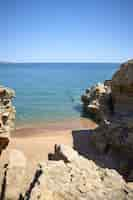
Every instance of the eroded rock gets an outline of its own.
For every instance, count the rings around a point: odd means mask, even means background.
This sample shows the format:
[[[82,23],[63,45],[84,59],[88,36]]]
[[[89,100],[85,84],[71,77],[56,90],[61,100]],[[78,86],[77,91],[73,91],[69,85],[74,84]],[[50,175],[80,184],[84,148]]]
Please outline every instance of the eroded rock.
[[[133,60],[129,60],[129,61],[121,65],[119,70],[114,74],[111,80],[108,80],[103,83],[105,84],[98,84],[86,90],[86,92],[81,98],[85,112],[95,114],[96,118],[101,119],[101,120],[110,118],[110,114],[113,114],[114,112],[118,114],[131,115],[133,116],[132,111],[133,113]]]
[[[6,88],[2,86],[0,86],[0,152],[4,149],[5,149],[9,142],[10,138],[10,134],[12,130],[14,130],[15,113],[15,109],[12,105],[12,98],[15,97],[15,93],[12,89]]]
[[[113,75],[111,83],[112,97],[113,95],[115,110],[118,112],[131,113],[133,110],[133,60],[129,60],[129,61],[121,65],[119,70]]]
[[[105,82],[105,84],[99,83],[96,85],[87,90],[85,94],[83,95],[82,95],[81,99],[83,103],[84,112],[89,113],[87,114],[92,114],[95,118],[96,120],[100,121],[107,118],[113,111],[112,97],[111,94],[111,86]]]
[[[102,168],[97,165],[92,161],[88,160],[81,156],[70,147],[64,145],[56,146],[54,154],[56,160],[58,157],[58,161],[54,161],[40,162],[39,166],[30,165],[30,162],[26,162],[24,155],[16,150],[13,150],[9,158],[10,162],[8,162],[6,174],[6,189],[5,191],[6,199],[15,200],[21,199],[32,200],[84,200],[88,199],[115,200],[129,200],[133,198],[133,192],[130,185],[130,188],[123,179],[116,171],[112,169]],[[60,155],[63,155],[70,162],[64,162],[64,160],[59,160]],[[15,159],[11,157],[15,155]],[[22,165],[17,164],[22,162]],[[60,147],[59,151],[56,149]]]

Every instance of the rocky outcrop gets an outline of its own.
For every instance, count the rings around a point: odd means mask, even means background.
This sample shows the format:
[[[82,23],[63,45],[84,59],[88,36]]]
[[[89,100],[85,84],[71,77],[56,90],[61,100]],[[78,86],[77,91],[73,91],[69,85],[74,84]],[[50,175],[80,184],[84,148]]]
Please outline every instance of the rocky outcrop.
[[[53,155],[53,161],[41,162],[38,167],[30,165],[30,162],[27,161],[22,153],[15,150],[9,154],[8,161],[5,166],[1,171],[3,171],[0,182],[1,180],[4,186],[2,187],[3,189],[1,193],[4,195],[5,199],[16,200],[38,200],[36,199],[45,200],[85,200],[89,199],[96,200],[94,199],[109,200],[129,200],[133,199],[133,191],[126,183],[120,175],[114,170],[101,168],[92,161],[88,160],[81,156],[71,148],[63,145],[56,145],[54,154]]]
[[[114,101],[115,111],[118,112],[130,113],[130,115],[132,111],[133,113],[133,60],[131,60],[126,63],[122,64],[119,70],[114,74],[112,78],[111,85],[112,96]]]
[[[113,111],[112,97],[111,94],[111,85],[109,85],[109,80],[107,84],[107,81],[104,84],[100,83],[96,84],[98,85],[93,86],[89,89],[87,89],[85,94],[81,96],[81,99],[83,103],[83,108],[84,112],[89,114],[97,120],[99,121],[100,120],[105,118],[105,114],[107,118]]]
[[[132,60],[121,65],[119,70],[113,75],[112,80],[103,82],[102,87],[105,88],[105,92],[100,92],[100,95],[93,95],[93,91],[97,91],[97,86],[91,88],[89,92],[88,97],[87,107],[93,106],[93,100],[99,103],[96,114],[93,110],[91,110],[100,120],[99,126],[92,135],[92,141],[95,145],[98,150],[102,153],[108,153],[114,150],[122,159],[119,167],[119,171],[132,181],[133,181],[133,176],[131,176],[133,167],[133,132],[133,62]],[[82,98],[83,106],[86,104],[84,102]]]
[[[2,86],[0,86],[0,152],[7,146],[9,142],[10,136],[11,131],[14,129],[15,113],[15,109],[12,105],[12,99],[15,95],[15,93],[12,89],[6,88]]]
[[[133,116],[132,111],[133,113],[133,60],[128,61],[128,62],[121,65],[119,70],[114,74],[111,80],[106,80],[103,84],[101,83],[91,87],[91,88],[87,89],[84,95],[82,95],[81,99],[83,103],[83,107],[85,112],[88,113],[93,114],[96,118],[101,120],[110,118],[113,113],[114,115],[114,112],[119,115],[132,115],[133,118]]]
[[[111,158],[113,153],[114,156],[113,157],[112,162],[116,162],[117,160],[117,170],[118,170],[120,174],[122,174],[124,178],[128,181],[132,181],[133,183],[133,175],[131,178],[130,174],[132,173],[133,169],[133,119],[132,121],[128,119],[126,121],[122,119],[121,120],[115,119],[110,122],[111,123],[106,123],[102,124],[95,130],[91,136],[91,140],[94,145],[99,152],[103,155],[107,156]]]

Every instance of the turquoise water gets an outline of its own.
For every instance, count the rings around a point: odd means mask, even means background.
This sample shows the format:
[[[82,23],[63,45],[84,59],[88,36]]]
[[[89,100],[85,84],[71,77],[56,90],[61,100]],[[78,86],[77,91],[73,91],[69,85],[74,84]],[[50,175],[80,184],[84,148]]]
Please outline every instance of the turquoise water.
[[[119,64],[99,63],[72,63],[48,64],[0,64],[0,84],[15,89],[16,93],[16,97],[14,103],[16,107],[17,113],[17,123],[22,124],[34,122],[60,120],[68,118],[79,118],[81,114],[80,96],[86,88],[94,84],[111,78],[112,74],[119,66]]]

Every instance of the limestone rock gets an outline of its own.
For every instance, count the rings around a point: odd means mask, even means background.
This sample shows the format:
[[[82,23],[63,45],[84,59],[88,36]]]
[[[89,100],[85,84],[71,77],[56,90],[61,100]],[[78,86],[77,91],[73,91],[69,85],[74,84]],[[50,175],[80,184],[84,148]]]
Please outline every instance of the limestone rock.
[[[23,153],[22,152],[15,149],[11,149],[10,151],[6,150],[2,155],[0,159],[0,191],[1,195],[3,194],[5,197],[5,199],[8,199],[17,200],[17,197],[19,197],[19,194],[24,190],[24,186],[26,177],[26,170],[27,160]],[[0,195],[1,199],[3,199],[2,198]]]
[[[115,110],[118,112],[130,112],[130,114],[133,110],[133,75],[133,61],[131,60],[129,60],[129,61],[121,65],[119,70],[113,75],[111,84],[112,94],[114,100]]]
[[[34,166],[29,163],[25,157],[22,152],[15,150],[10,151],[7,157],[6,165],[3,164],[3,170],[1,167],[0,174],[0,182],[4,183],[3,182],[3,177],[6,178],[5,185],[5,195],[6,199],[15,200],[21,199],[40,200],[85,200],[89,199],[110,200],[131,200],[133,197],[133,192],[132,188],[128,186],[121,176],[114,170],[101,168],[92,161],[88,160],[81,156],[71,148],[64,145],[56,146],[54,154],[56,159],[59,161],[53,161],[41,162],[39,166]],[[65,156],[69,162],[64,162],[64,159],[60,161],[58,156],[57,158],[57,153]]]
[[[115,117],[114,120],[111,121],[110,124],[103,124],[95,130],[95,132],[92,137],[94,137],[94,143],[96,143],[96,145],[103,146],[103,152],[105,147],[106,149],[106,145],[109,145],[111,149],[112,148],[119,150],[119,152],[123,152],[126,156],[126,158],[132,158],[133,160],[133,128],[130,123],[131,123],[131,118],[129,123],[128,124],[128,119],[118,120]],[[133,120],[132,121],[133,123]]]
[[[31,200],[39,199],[42,200],[46,199],[47,200],[84,200],[88,199],[115,200],[120,200],[131,199],[133,196],[132,190],[127,191],[126,184],[122,177],[114,170],[106,169],[101,168],[92,161],[90,161],[80,156],[73,150],[69,147],[62,145],[58,145],[64,150],[60,151],[68,158],[69,162],[57,161],[50,161],[41,164],[41,169],[43,173],[42,174],[39,179],[39,186],[37,183],[30,194]],[[128,197],[130,193],[131,198]],[[68,154],[69,151],[72,154]],[[57,153],[55,151],[55,156]],[[69,159],[69,155],[71,159]]]
[[[127,158],[128,157],[132,157],[133,159],[133,147],[132,149],[133,143],[133,113],[132,115],[133,109],[133,60],[131,60],[126,63],[122,64],[119,70],[114,74],[110,83],[111,85],[111,95],[113,99],[114,108],[114,112],[110,119],[109,120],[109,125],[104,121],[96,131],[97,133],[95,137],[94,141],[99,148],[103,148],[107,146],[104,144],[107,144],[111,146],[111,148],[116,148],[125,153]]]
[[[85,94],[81,96],[81,99],[83,103],[83,107],[85,112],[93,115],[96,119],[97,120],[102,120],[108,116],[105,115],[109,115],[113,110],[113,108],[111,100],[112,100],[111,95],[111,91],[110,84],[106,82],[104,84],[100,83],[99,83],[96,85],[87,90]]]
[[[121,65],[119,70],[114,74],[111,80],[105,81],[103,86],[100,85],[100,88],[105,88],[101,90],[100,95],[96,92],[97,90],[95,85],[92,89],[88,90],[86,94],[86,99],[85,97],[82,99],[83,107],[87,108],[86,111],[93,112],[96,117],[100,118],[100,122],[98,128],[94,132],[92,136],[92,142],[96,147],[103,155],[113,151],[116,155],[121,157],[120,165],[119,170],[127,176],[129,176],[131,181],[131,172],[133,168],[133,59]],[[89,106],[90,110],[87,110]]]
[[[3,150],[8,146],[10,138],[10,136],[8,132],[4,133],[6,132],[4,132],[0,134],[0,155],[2,151]]]
[[[15,97],[15,93],[14,90],[0,86],[0,152],[8,145],[10,138],[10,133],[13,129],[14,130],[15,113],[15,109],[12,105],[12,98]]]
[[[55,145],[55,149],[54,158],[56,158],[56,160],[64,160],[66,162],[72,162],[74,160],[78,159],[78,157],[79,157],[77,152],[72,150],[73,149],[68,147],[68,146],[62,144],[60,145]]]
[[[121,65],[119,70],[114,74],[111,80],[107,80],[102,84],[98,84],[94,86],[93,86],[89,89],[87,89],[85,94],[83,95],[82,95],[81,99],[83,103],[83,107],[86,113],[91,113],[96,114],[94,115],[102,120],[108,118],[110,118],[110,114],[114,113],[132,115],[133,118],[133,116],[132,112],[133,112],[133,66],[133,60],[129,60],[129,61]]]

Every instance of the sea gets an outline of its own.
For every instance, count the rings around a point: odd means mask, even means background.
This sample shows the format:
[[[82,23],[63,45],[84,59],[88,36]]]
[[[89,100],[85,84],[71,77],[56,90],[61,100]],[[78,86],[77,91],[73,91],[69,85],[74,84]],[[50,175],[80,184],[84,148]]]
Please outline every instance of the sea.
[[[19,63],[11,64],[0,64],[0,84],[14,89],[16,93],[16,98],[12,101],[16,108],[16,124],[19,125],[34,123],[58,121],[68,119],[79,119],[82,115],[81,95],[83,94],[86,88],[90,87],[94,84],[110,79],[112,75],[120,65],[119,63]]]

